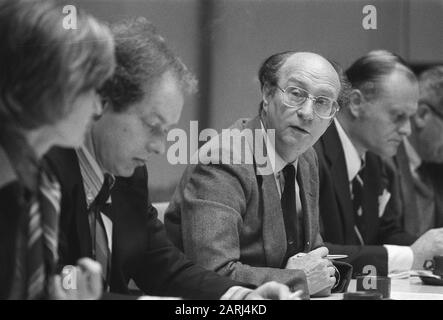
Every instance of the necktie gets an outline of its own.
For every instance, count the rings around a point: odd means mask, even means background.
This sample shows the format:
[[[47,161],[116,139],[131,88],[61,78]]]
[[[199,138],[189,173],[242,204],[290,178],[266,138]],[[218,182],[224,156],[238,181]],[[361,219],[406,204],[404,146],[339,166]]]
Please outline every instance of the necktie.
[[[352,181],[352,199],[354,216],[355,224],[354,228],[357,236],[361,244],[364,244],[363,238],[361,233],[364,227],[363,218],[363,208],[362,206],[364,185],[363,180],[363,173],[364,167],[362,167]]]
[[[47,294],[46,287],[48,278],[55,273],[55,270],[58,259],[58,223],[59,219],[61,194],[59,184],[46,173],[41,170],[39,180],[38,193],[31,205],[28,227],[27,260],[27,299],[37,299],[42,298]]]
[[[90,207],[90,211],[93,216],[92,231],[93,244],[92,249],[93,250],[92,255],[95,260],[101,264],[103,272],[103,277],[106,284],[109,284],[109,278],[111,263],[111,253],[109,249],[106,231],[101,213],[109,213],[107,206],[107,201],[109,198],[112,187],[113,187],[114,179],[111,175],[105,173],[103,185]]]
[[[298,252],[297,245],[300,245],[297,240],[297,227],[296,218],[297,214],[296,209],[295,184],[295,168],[293,164],[289,164],[284,167],[283,171],[284,179],[284,189],[282,193],[281,202],[287,241],[287,249],[284,261],[286,264],[286,260]]]

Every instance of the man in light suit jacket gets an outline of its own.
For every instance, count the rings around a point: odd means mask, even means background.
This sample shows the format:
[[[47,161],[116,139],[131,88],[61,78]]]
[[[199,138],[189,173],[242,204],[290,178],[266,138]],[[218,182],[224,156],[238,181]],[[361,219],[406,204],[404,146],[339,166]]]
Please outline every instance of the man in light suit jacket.
[[[409,117],[415,113],[417,107],[418,93],[417,81],[413,73],[398,57],[387,51],[374,51],[355,61],[345,73],[352,87],[347,100],[334,122],[315,145],[319,160],[320,188],[320,212],[322,224],[322,235],[332,253],[346,254],[350,257],[346,260],[353,265],[355,273],[376,272],[380,275],[422,268],[424,260],[443,252],[438,240],[442,238],[443,230],[434,230],[414,242],[415,237],[404,231],[398,221],[398,209],[397,204],[398,188],[395,177],[395,171],[383,164],[380,157],[390,157],[394,155],[403,138],[410,134],[410,126]]]
[[[423,72],[419,78],[420,97],[417,112],[411,119],[411,134],[400,147],[398,152],[394,159],[398,174],[400,195],[399,200],[401,224],[407,232],[418,237],[430,229],[437,227],[443,227],[443,207],[442,168],[437,165],[443,163],[443,66],[437,66]]]
[[[335,271],[330,261],[324,258],[327,252],[319,235],[318,216],[318,182],[317,159],[311,146],[323,133],[337,110],[337,100],[340,89],[340,80],[333,66],[321,56],[311,53],[284,52],[272,56],[265,61],[259,71],[263,99],[258,117],[248,121],[240,121],[224,133],[213,138],[198,151],[198,165],[190,165],[186,170],[165,215],[165,225],[173,241],[196,263],[237,280],[260,284],[269,280],[287,282],[298,277],[303,270],[307,275],[310,294],[327,294],[335,282]],[[225,133],[243,136],[231,143]],[[343,278],[346,273],[343,268]]]

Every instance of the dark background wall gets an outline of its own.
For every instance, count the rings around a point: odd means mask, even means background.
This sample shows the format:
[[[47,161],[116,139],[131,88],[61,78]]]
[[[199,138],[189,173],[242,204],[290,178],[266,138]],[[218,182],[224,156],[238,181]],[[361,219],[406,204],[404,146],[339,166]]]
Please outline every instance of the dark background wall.
[[[280,0],[81,0],[61,2],[77,5],[105,21],[112,22],[128,17],[143,16],[151,20],[174,49],[200,80],[199,93],[187,100],[179,127],[189,131],[189,120],[199,120],[199,130],[210,127],[218,130],[228,126],[239,117],[250,117],[256,114],[260,96],[257,74],[259,64],[269,55],[279,51],[288,50],[314,51],[337,61],[346,67],[355,59],[371,50],[383,48],[396,52],[412,63],[418,66],[434,63],[443,63],[443,0]],[[167,201],[184,169],[183,165],[171,166],[164,156],[153,156],[149,166],[155,168],[150,170],[150,184],[154,201]],[[365,30],[362,25],[363,15],[362,10],[365,5],[374,5],[377,10],[377,30]]]

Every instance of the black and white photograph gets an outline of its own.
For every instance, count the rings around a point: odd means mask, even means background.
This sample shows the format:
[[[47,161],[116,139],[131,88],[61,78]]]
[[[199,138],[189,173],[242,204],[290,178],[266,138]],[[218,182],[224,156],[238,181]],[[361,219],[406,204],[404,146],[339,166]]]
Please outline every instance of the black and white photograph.
[[[309,306],[309,302],[274,303],[265,300],[443,300],[443,0],[0,0],[0,300],[146,300],[139,303],[169,319],[240,318],[274,319],[277,311]]]

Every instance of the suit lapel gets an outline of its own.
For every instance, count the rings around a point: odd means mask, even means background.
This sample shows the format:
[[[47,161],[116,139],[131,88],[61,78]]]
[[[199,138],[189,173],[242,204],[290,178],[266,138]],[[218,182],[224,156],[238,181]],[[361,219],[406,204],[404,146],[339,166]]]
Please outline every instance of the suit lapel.
[[[404,213],[404,222],[405,230],[413,234],[417,234],[418,223],[415,221],[418,216],[417,214],[418,210],[416,195],[414,188],[415,183],[410,170],[409,166],[409,162],[404,145],[405,144],[401,144],[395,159],[397,167],[400,172],[399,176],[400,182],[401,201],[402,205],[401,211]]]
[[[342,221],[345,232],[344,239],[345,243],[355,243],[356,239],[354,228],[354,218],[353,209],[349,185],[349,179],[347,173],[347,168],[342,145],[340,141],[336,127],[334,123],[332,123],[324,134],[322,138],[326,158],[329,162],[332,179],[337,200],[341,209],[340,211],[342,215]]]
[[[266,164],[262,165],[256,163],[254,164],[259,191],[261,192],[262,203],[260,203],[259,211],[261,209],[263,219],[262,228],[263,244],[266,262],[266,265],[270,267],[280,267],[287,249],[286,238],[282,209],[281,208],[280,198],[272,169],[270,171],[270,162],[268,157]],[[266,154],[267,157],[266,145],[257,140],[265,141],[265,137],[261,133],[261,124],[258,116],[248,122],[244,127],[252,130],[253,141],[248,141],[250,148],[253,152],[254,156],[254,160],[263,158]]]
[[[92,241],[88,216],[86,197],[82,178],[77,156],[74,151],[73,154],[75,157],[75,175],[78,179],[75,188],[78,199],[77,203],[75,204],[79,206],[78,211],[74,209],[76,222],[78,240],[79,242],[79,248],[81,256],[92,257]]]

